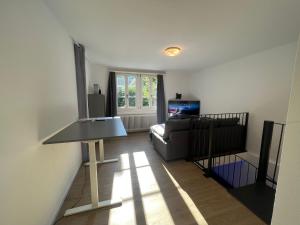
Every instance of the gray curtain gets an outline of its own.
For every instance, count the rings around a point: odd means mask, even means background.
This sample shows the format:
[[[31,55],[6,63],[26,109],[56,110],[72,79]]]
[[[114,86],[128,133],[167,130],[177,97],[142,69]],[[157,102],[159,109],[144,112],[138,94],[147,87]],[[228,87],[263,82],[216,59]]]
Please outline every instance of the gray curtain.
[[[157,75],[157,121],[160,125],[160,123],[164,123],[166,120],[166,105],[165,101],[164,84],[163,75]]]
[[[106,110],[106,116],[112,117],[117,115],[117,111],[116,96],[116,77],[115,72],[110,72],[109,75],[108,85],[107,92]]]
[[[86,85],[85,61],[85,50],[84,46],[80,44],[74,43],[75,66],[76,70],[76,76],[77,92],[78,106],[78,110],[79,118],[87,118],[88,114],[87,112]],[[83,161],[88,161],[88,148],[87,144],[81,144],[82,153],[82,157]]]

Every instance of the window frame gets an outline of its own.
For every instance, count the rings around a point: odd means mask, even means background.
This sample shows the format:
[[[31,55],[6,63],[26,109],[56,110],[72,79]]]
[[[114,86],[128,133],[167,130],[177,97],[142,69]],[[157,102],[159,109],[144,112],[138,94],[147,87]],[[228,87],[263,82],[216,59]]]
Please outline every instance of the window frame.
[[[153,98],[155,98],[157,103],[157,96],[153,97],[152,83],[152,79],[151,78],[155,77],[156,79],[156,84],[157,82],[157,75],[155,74],[140,73],[120,72],[116,72],[116,80],[118,79],[118,76],[124,76],[125,78],[125,107],[119,107],[118,104],[118,87],[117,87],[116,88],[117,110],[118,115],[131,114],[152,114],[156,113],[157,107],[157,105],[153,106]],[[134,107],[129,107],[129,100],[128,81],[128,77],[131,76],[135,76],[136,78],[136,106]],[[149,87],[150,94],[149,98],[150,102],[149,107],[147,106],[142,106],[143,100],[143,90],[142,92],[143,87],[142,82],[143,82],[142,78],[145,77],[149,77],[150,82]],[[116,87],[117,86],[117,82],[116,83]]]

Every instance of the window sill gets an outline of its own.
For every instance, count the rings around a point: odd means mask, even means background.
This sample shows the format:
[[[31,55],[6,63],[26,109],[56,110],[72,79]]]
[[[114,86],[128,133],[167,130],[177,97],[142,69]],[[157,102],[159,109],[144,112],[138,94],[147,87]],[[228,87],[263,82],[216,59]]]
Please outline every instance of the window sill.
[[[117,110],[118,113],[116,113],[120,116],[125,115],[152,115],[150,114],[154,115],[155,114],[156,116],[156,111],[157,113],[156,109],[151,110],[153,109],[149,110]]]

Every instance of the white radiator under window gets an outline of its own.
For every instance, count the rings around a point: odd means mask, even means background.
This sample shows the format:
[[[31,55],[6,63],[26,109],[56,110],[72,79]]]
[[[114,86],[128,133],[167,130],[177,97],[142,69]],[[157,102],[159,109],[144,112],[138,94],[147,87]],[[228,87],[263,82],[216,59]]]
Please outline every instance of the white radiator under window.
[[[134,115],[120,115],[126,130],[129,132],[140,131],[144,131],[149,130],[150,126],[157,124],[157,118],[155,114],[146,114],[140,115],[142,114],[138,114]]]

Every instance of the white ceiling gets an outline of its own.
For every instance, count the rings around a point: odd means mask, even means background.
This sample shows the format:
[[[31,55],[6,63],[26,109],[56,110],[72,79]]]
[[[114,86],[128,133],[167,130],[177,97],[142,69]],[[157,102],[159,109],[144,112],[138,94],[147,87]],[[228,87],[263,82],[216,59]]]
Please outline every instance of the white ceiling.
[[[253,53],[297,40],[298,33],[300,29],[300,0],[46,0],[47,4],[75,40],[82,43],[86,46],[88,58],[93,62],[115,67],[161,70],[188,70],[192,71],[248,55]],[[167,57],[162,54],[162,50],[171,45],[180,45],[183,49],[182,54],[176,57]]]

